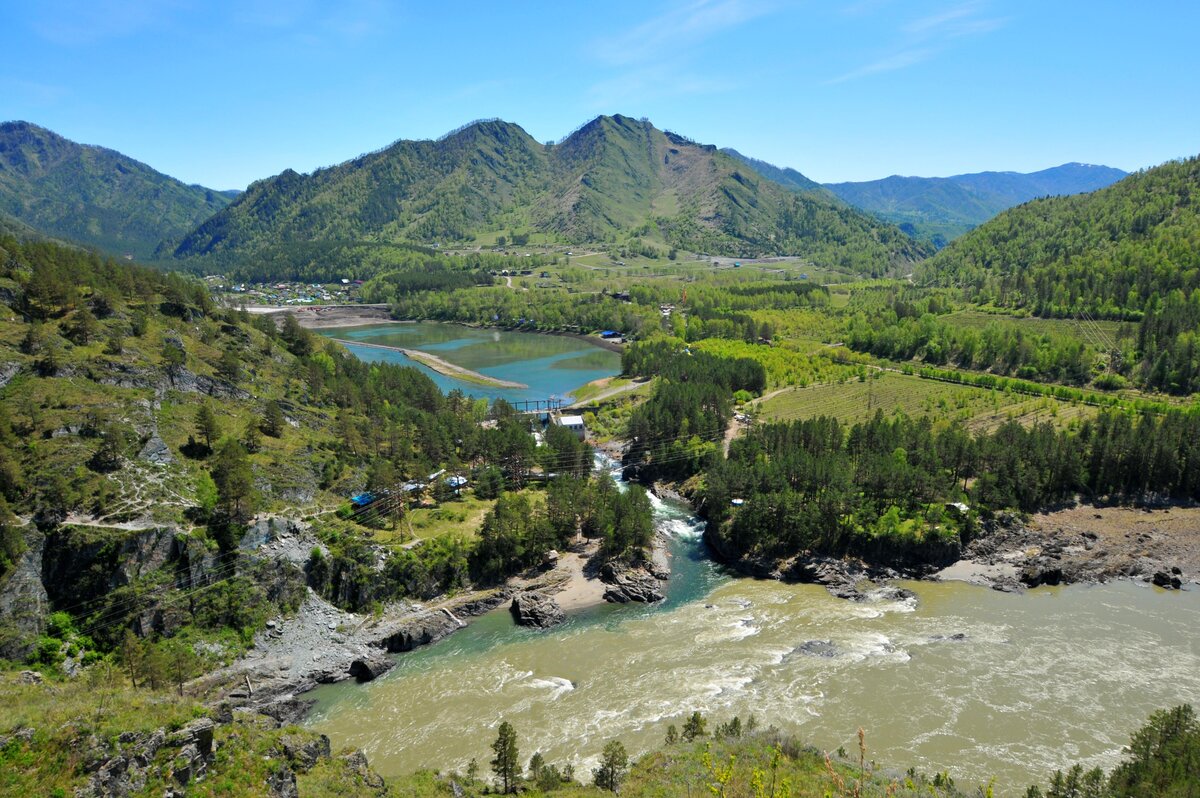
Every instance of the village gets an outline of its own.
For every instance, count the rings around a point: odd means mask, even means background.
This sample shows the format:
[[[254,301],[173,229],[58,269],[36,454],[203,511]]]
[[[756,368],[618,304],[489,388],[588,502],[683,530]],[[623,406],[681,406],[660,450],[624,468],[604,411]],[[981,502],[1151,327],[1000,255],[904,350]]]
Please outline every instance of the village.
[[[230,295],[235,304],[280,306],[285,305],[311,305],[361,303],[360,289],[364,281],[350,278],[341,278],[338,282],[324,284],[297,282],[258,283],[232,282],[220,275],[208,275],[203,280],[212,293]]]

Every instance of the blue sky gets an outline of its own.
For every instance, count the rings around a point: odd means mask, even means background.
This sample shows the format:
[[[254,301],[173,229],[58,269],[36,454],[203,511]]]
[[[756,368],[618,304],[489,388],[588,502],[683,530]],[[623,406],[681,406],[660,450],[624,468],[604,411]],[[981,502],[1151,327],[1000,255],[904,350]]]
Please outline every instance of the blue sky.
[[[873,179],[891,174],[944,175],[989,169],[1030,171],[1073,160],[1133,169],[1200,152],[1200,4],[1192,2],[1069,2],[1065,0],[735,0],[392,3],[363,0],[322,3],[300,0],[0,0],[0,119],[26,119],[79,141],[113,147],[181,180],[235,189],[289,167],[306,172],[383,146],[399,138],[432,138],[475,118],[498,117],[518,123],[539,140],[557,140],[599,113],[647,116],[658,126],[795,169],[821,181]]]

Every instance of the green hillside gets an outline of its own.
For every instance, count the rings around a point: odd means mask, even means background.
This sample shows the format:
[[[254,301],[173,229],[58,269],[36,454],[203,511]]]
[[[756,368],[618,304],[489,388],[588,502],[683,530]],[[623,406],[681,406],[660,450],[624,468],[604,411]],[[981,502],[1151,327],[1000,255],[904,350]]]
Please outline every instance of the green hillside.
[[[917,280],[930,285],[962,286],[979,302],[1041,316],[1125,320],[1139,323],[1135,347],[1114,355],[1116,369],[1141,377],[1148,386],[1184,394],[1200,389],[1200,361],[1195,334],[1200,325],[1200,221],[1200,158],[1191,158],[1139,172],[1110,187],[1085,195],[1040,199],[1010,210],[960,239],[918,268]],[[1097,344],[1117,348],[1101,334]]]
[[[1103,166],[1071,163],[1033,173],[989,172],[934,178],[892,176],[881,180],[830,184],[825,187],[845,201],[900,226],[912,235],[932,241],[940,246],[981,224],[1006,209],[1038,197],[1084,193],[1108,186],[1126,175],[1123,171]]]
[[[742,161],[769,179],[791,190],[815,193],[825,196],[829,196],[831,192],[820,184],[812,180],[798,171],[789,167],[779,167],[764,161],[746,156],[732,148],[722,148],[721,152]]]
[[[890,226],[831,200],[789,192],[722,152],[657,129],[648,122],[621,116],[595,118],[559,144],[539,144],[517,125],[495,120],[475,122],[436,141],[400,141],[382,150],[305,176],[290,170],[258,183],[184,239],[175,256],[224,264],[241,263],[270,251],[295,259],[316,242],[461,244],[490,243],[508,232],[543,234],[560,243],[602,243],[639,239],[646,243],[741,257],[782,253],[808,256],[818,263],[877,275],[925,256],[929,252]]]
[[[174,241],[229,203],[228,193],[186,185],[120,153],[100,147],[78,144],[26,121],[0,124],[0,211],[44,234],[93,246],[115,255],[129,254],[142,259],[152,256],[163,241]]]

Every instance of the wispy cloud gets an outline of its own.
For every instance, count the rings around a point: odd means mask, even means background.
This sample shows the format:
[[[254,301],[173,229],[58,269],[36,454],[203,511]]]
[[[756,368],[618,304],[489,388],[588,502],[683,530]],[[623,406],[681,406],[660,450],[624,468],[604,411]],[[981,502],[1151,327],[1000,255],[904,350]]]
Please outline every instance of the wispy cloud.
[[[613,72],[591,86],[587,94],[594,107],[606,108],[670,96],[705,94],[729,90],[735,86],[729,79],[710,77],[694,63],[713,41],[745,24],[774,12],[778,4],[767,0],[689,0],[641,22],[622,32],[593,40],[586,49],[593,61]]]
[[[909,67],[927,60],[935,54],[935,50],[927,49],[911,49],[894,54],[864,65],[828,81],[827,84],[836,84],[854,80],[872,75],[894,71]]]
[[[966,37],[982,35],[999,29],[1007,23],[1007,19],[988,15],[985,3],[976,0],[944,8],[936,13],[914,19],[902,25],[898,31],[900,40],[891,51],[868,63],[848,71],[827,81],[831,85],[855,80],[874,75],[900,70],[931,59],[947,49],[956,40]]]
[[[620,34],[593,42],[592,49],[598,61],[617,66],[656,61],[662,58],[664,54],[696,47],[714,36],[769,13],[771,8],[768,4],[754,0],[693,0],[647,20]]]

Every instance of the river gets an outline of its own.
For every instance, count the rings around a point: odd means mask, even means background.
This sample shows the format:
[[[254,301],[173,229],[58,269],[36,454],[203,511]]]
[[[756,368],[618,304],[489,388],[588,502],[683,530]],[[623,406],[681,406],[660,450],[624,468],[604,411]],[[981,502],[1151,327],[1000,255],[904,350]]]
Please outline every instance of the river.
[[[904,583],[918,598],[898,602],[878,594],[864,604],[835,599],[822,588],[732,577],[706,557],[699,520],[680,507],[653,499],[658,529],[669,538],[673,572],[666,601],[654,606],[603,606],[581,612],[551,632],[518,628],[501,608],[438,644],[401,656],[392,672],[368,685],[345,683],[319,688],[308,723],[341,746],[363,748],[381,774],[397,776],[419,768],[460,769],[473,757],[485,768],[500,720],[515,724],[524,758],[540,750],[550,763],[572,762],[586,774],[606,741],[619,737],[635,756],[661,745],[667,725],[698,709],[716,722],[751,714],[822,748],[854,750],[856,729],[865,727],[871,757],[887,768],[950,771],[961,786],[997,778],[998,795],[1021,795],[1025,786],[1075,762],[1108,767],[1151,711],[1183,702],[1200,703],[1200,591],[1168,592],[1129,582],[1033,590],[1017,596],[961,583]],[[461,382],[420,367],[442,387],[489,398],[546,399],[618,370],[617,355],[569,338],[424,323],[383,325],[324,331],[335,337],[420,349],[490,376],[527,383],[530,389],[497,389]],[[412,363],[399,352],[351,346],[365,360]]]
[[[398,668],[374,683],[324,686],[308,723],[341,745],[363,748],[381,774],[403,774],[421,767],[462,768],[474,756],[486,770],[490,744],[501,719],[515,724],[524,757],[540,750],[549,762],[572,762],[585,774],[606,741],[619,737],[634,755],[659,746],[668,724],[697,709],[717,722],[750,714],[827,750],[855,748],[856,728],[865,727],[871,757],[887,768],[949,769],[961,786],[995,778],[999,795],[1023,794],[1024,786],[1076,761],[1111,767],[1130,735],[1154,709],[1200,698],[1200,592],[1171,593],[1127,582],[1035,590],[1017,596],[961,583],[902,583],[919,597],[901,602],[878,597],[861,604],[833,598],[823,588],[731,577],[706,558],[698,521],[682,509],[654,499],[657,525],[670,539],[673,574],[667,600],[658,606],[607,606],[584,611],[550,632],[517,628],[505,610],[494,611],[440,644],[400,656]]]
[[[441,374],[399,352],[346,343],[347,348],[360,359],[370,362],[391,362],[415,367],[430,376],[445,393],[456,388],[470,395],[491,400],[502,398],[508,401],[543,400],[553,397],[564,398],[571,391],[593,380],[614,375],[620,371],[620,358],[618,354],[573,337],[477,328],[432,322],[383,324],[319,330],[321,334],[348,342],[352,341],[424,351],[457,365],[498,379],[524,384],[527,388],[504,388],[481,385]]]

